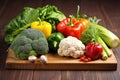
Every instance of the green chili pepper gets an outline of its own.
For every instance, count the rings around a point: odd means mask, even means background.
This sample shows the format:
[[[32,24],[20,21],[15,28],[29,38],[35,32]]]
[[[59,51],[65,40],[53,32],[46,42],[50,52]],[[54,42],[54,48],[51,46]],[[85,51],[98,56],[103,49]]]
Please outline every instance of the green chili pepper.
[[[60,41],[64,38],[63,34],[59,32],[55,32],[53,33],[49,36],[47,40],[48,42],[50,52],[52,52],[56,53],[59,47],[59,45]]]

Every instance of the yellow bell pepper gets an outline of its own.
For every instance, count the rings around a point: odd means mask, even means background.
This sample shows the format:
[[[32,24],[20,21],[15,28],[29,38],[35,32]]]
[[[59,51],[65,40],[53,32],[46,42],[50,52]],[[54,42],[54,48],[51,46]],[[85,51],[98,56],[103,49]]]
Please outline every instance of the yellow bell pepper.
[[[31,23],[31,28],[36,29],[43,32],[46,38],[47,38],[51,35],[52,31],[52,25],[49,23],[45,21],[35,21]]]

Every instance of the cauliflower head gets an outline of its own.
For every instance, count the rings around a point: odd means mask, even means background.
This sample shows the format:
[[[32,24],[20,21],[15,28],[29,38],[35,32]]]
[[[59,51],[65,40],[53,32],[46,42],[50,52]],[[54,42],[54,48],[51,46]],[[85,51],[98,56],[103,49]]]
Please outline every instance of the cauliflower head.
[[[63,56],[71,57],[76,58],[78,58],[84,54],[85,50],[85,46],[81,41],[74,37],[70,36],[68,36],[68,37],[63,39],[63,41],[62,39],[59,45],[58,54],[58,55]]]
[[[15,36],[15,39],[10,46],[10,47],[13,51],[16,57],[20,59],[28,59],[29,56],[33,55],[37,56],[40,55],[44,54],[43,55],[47,53],[49,48],[48,49],[48,44],[46,39],[43,33],[37,30],[29,28],[30,29],[26,29],[22,31],[19,35],[18,34],[16,38]]]

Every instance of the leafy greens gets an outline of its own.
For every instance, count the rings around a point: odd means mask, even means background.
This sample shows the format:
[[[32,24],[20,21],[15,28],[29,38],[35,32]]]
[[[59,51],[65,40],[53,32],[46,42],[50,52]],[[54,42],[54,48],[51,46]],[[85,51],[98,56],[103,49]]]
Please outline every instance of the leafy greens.
[[[35,20],[36,20],[37,17],[38,19],[39,14],[39,10],[28,7],[25,7],[23,12],[21,13],[16,17],[11,20],[8,25],[5,26],[5,41],[9,44],[14,40],[15,36],[19,34],[20,32],[30,26],[27,24],[29,24]]]
[[[52,27],[52,32],[55,32],[56,30],[56,26],[58,23],[60,21],[66,18],[64,14],[58,10],[58,8],[54,6],[47,5],[41,8],[38,8],[39,12],[40,10],[39,16],[41,20],[44,20],[50,23],[51,23]]]
[[[22,31],[30,26],[31,23],[39,18],[42,20],[44,20],[50,23],[51,23],[52,27],[52,31],[55,32],[56,30],[56,26],[58,23],[60,21],[65,18],[66,18],[64,14],[57,9],[57,7],[49,5],[47,5],[43,7],[39,7],[35,9],[36,8],[26,7],[24,8],[23,12],[22,12],[17,16],[10,21],[5,27],[4,30],[5,28],[5,39],[6,43],[11,44],[16,36]]]

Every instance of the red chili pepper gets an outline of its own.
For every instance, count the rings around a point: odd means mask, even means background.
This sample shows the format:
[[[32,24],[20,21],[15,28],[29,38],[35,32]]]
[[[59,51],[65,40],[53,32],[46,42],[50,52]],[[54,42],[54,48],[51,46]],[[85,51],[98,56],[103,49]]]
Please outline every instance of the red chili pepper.
[[[84,27],[83,23],[82,23],[76,19],[74,18],[69,19],[71,18],[69,18],[67,18],[63,20],[57,25],[57,31],[62,33],[65,37],[70,36],[71,36],[75,37],[79,39],[81,36],[84,29]]]
[[[95,60],[101,58],[103,49],[101,45],[99,44],[95,44],[92,42],[91,42],[87,44],[86,47],[86,56],[89,57],[93,60]]]

